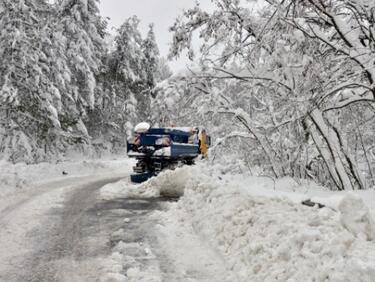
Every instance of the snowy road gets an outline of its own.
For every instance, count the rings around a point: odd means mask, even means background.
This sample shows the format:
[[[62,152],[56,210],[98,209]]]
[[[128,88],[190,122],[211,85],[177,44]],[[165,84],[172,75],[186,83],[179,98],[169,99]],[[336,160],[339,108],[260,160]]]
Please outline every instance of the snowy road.
[[[59,262],[75,259],[78,254],[84,254],[84,242],[80,243],[86,225],[95,232],[98,228],[87,214],[95,203],[95,192],[105,184],[119,180],[122,177],[116,176],[101,175],[103,176],[75,178],[47,183],[29,193],[11,200],[9,205],[2,209],[0,216],[0,281],[54,281],[59,280],[59,272],[65,268]]]
[[[13,201],[0,211],[0,281],[213,281],[217,278],[221,280],[224,275],[217,269],[224,269],[216,254],[204,249],[201,240],[192,233],[177,227],[172,221],[170,226],[162,226],[164,230],[169,228],[168,234],[162,233],[156,214],[167,209],[176,200],[159,197],[143,198],[116,198],[104,200],[98,197],[99,190],[106,184],[118,181],[120,176],[105,176],[75,178],[46,184],[30,193]]]
[[[205,165],[181,168],[163,173],[140,186],[129,183],[129,173],[132,163],[85,163],[77,163],[74,170],[72,163],[52,167],[40,177],[40,171],[46,167],[39,165],[31,170],[27,167],[16,177],[10,172],[0,177],[0,238],[0,282],[37,281],[98,281],[109,282],[128,281],[265,281],[302,281],[308,272],[311,276],[310,281],[332,281],[339,282],[354,281],[372,282],[375,274],[375,223],[371,212],[359,195],[351,193],[323,197],[324,193],[317,197],[330,207],[320,209],[303,206],[299,202],[307,196],[290,190],[302,188],[291,186],[293,182],[281,180],[275,184],[258,177],[221,174],[218,178],[217,171]],[[70,168],[70,173],[76,171],[80,177],[61,177],[61,169]],[[160,195],[184,195],[178,199],[164,198]],[[26,182],[34,175],[37,182]],[[25,185],[18,185],[20,178]],[[366,199],[371,203],[371,194]]]

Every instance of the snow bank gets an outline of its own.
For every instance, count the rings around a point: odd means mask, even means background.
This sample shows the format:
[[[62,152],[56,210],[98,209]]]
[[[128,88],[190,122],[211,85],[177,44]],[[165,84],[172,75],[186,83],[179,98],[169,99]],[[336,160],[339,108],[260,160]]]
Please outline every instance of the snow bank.
[[[160,220],[161,232],[170,225],[171,220],[196,234],[223,258],[226,273],[235,273],[237,277],[233,281],[357,281],[373,282],[375,275],[375,227],[373,212],[366,205],[375,208],[374,191],[343,193],[327,191],[317,185],[309,183],[300,184],[292,179],[273,180],[268,177],[254,177],[243,173],[235,174],[228,168],[218,166],[210,167],[203,161],[194,166],[185,166],[172,171],[167,171],[141,185],[130,184],[127,179],[104,187],[101,192],[102,197],[141,197],[180,196],[180,201],[170,205],[170,210],[159,212],[157,216]],[[321,209],[304,206],[300,203],[307,198],[322,203],[327,206]],[[141,277],[136,269],[127,276]],[[165,234],[172,234],[171,230],[167,229]]]
[[[163,196],[178,197],[183,195],[186,188],[193,185],[197,185],[196,180],[202,181],[203,180],[202,176],[198,179],[193,176],[195,175],[199,175],[199,171],[197,167],[184,166],[173,170],[175,171],[168,170],[161,173],[156,177],[152,178],[141,186],[143,189],[150,190],[154,190],[157,195]]]
[[[374,219],[365,205],[362,199],[357,195],[353,193],[349,193],[343,198],[338,207],[338,209],[340,212],[340,218],[342,225],[354,235],[358,237],[364,238],[366,240],[371,240],[375,241],[375,223]]]
[[[152,197],[159,197],[163,196],[168,197],[179,197],[183,195],[186,188],[197,184],[196,181],[202,181],[202,174],[199,179],[194,177],[194,174],[199,175],[199,167],[193,166],[194,167],[184,166],[173,170],[167,170],[162,172],[156,177],[154,177],[142,184],[137,184],[131,183],[129,179],[124,179],[116,183],[109,184],[100,189],[100,198],[109,200],[109,199],[125,197],[143,197],[147,198]],[[210,181],[209,177],[207,180]]]
[[[375,260],[374,221],[368,209],[358,195],[348,193],[336,198],[330,194],[332,205],[336,208],[312,208],[301,205],[299,201],[306,198],[305,187],[300,187],[288,179],[274,182],[265,178],[247,177],[240,175],[234,176],[229,174],[221,175],[201,164],[194,167],[185,167],[164,173],[140,187],[151,189],[183,196],[169,211],[160,214],[161,220],[167,222],[174,217],[179,217],[179,221],[189,225],[203,238],[224,257],[227,269],[237,273],[240,281],[372,281],[375,276]],[[324,198],[320,191],[319,197]]]

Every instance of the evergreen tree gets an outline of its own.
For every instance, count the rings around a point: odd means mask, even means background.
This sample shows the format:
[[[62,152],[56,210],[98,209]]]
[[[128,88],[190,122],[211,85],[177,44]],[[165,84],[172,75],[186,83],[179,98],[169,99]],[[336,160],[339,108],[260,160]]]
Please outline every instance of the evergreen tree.
[[[71,83],[74,87],[71,94],[77,105],[84,115],[86,109],[93,109],[95,104],[96,77],[99,73],[102,63],[102,56],[105,50],[104,40],[106,23],[99,14],[98,4],[98,0],[59,0],[58,3],[60,7],[57,30],[67,39],[65,43],[66,52],[66,57],[72,74]]]
[[[41,0],[5,0],[0,2],[0,82],[1,118],[0,150],[14,161],[25,155],[27,160],[32,160],[38,153],[38,149],[45,147],[51,131],[60,129],[58,114],[60,107],[60,97],[50,77],[50,67],[48,55],[48,51],[51,47],[51,30],[48,22],[50,11],[48,4]]]
[[[152,27],[144,41],[138,29],[139,21],[136,17],[129,18],[119,29],[114,41],[114,49],[106,48],[105,37],[106,22],[100,17],[96,0],[58,0],[52,4],[46,0],[5,0],[0,3],[0,155],[14,161],[24,160],[34,162],[66,150],[69,146],[84,143],[90,145],[99,144],[102,149],[105,142],[124,144],[126,134],[138,120],[145,119],[150,102],[150,91],[155,85],[159,64],[158,52]]]
[[[153,24],[149,24],[149,30],[146,38],[143,42],[143,46],[142,46],[144,57],[144,62],[143,62],[146,74],[146,87],[150,89],[154,89],[156,82],[156,75],[158,70],[159,56],[159,50],[157,45],[153,28]]]
[[[109,100],[112,100],[112,104],[119,108],[117,112],[119,113],[116,119],[123,125],[127,122],[134,123],[138,111],[137,106],[139,101],[143,99],[147,77],[144,64],[145,58],[142,48],[143,42],[141,34],[138,28],[140,21],[135,15],[125,21],[118,30],[115,39],[115,46],[114,51],[109,54],[108,61],[108,67],[105,82],[108,94],[110,92]]]
[[[135,15],[125,21],[119,29],[115,41],[116,50],[111,54],[111,62],[112,72],[115,77],[115,82],[119,84],[126,82],[130,87],[133,92],[137,91],[136,86],[146,78],[143,62],[144,64],[144,55],[142,52],[142,39],[141,34],[138,29],[139,24],[139,20]]]
[[[142,38],[138,29],[139,19],[135,16],[126,20],[122,26],[117,30],[117,34],[114,38],[111,47],[105,57],[104,66],[101,72],[98,80],[101,85],[101,95],[98,99],[94,109],[89,117],[92,125],[89,130],[94,138],[105,136],[105,142],[109,142],[124,145],[126,140],[126,134],[136,121],[137,115],[137,106],[139,97],[142,93],[145,79],[145,73],[143,64],[142,42]]]
[[[59,0],[57,3],[58,11],[54,28],[56,37],[60,38],[58,46],[55,46],[55,51],[63,54],[65,58],[58,65],[62,66],[65,62],[67,70],[63,78],[67,84],[64,90],[65,98],[63,102],[66,110],[62,120],[62,125],[64,129],[68,131],[68,138],[75,143],[88,143],[91,135],[95,134],[95,130],[98,120],[97,113],[94,108],[97,101],[101,99],[102,91],[101,87],[97,83],[99,75],[103,66],[103,57],[106,51],[104,37],[105,37],[106,21],[100,16],[98,6],[98,0]]]

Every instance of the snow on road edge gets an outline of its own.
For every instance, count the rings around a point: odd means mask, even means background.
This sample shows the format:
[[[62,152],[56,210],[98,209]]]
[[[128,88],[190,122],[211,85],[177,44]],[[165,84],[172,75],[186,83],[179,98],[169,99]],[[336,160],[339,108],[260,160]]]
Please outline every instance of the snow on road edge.
[[[220,174],[220,168],[210,168],[203,164],[197,166],[180,168],[173,171],[167,171],[141,185],[130,185],[124,181],[102,188],[102,197],[109,197],[115,195],[149,197],[165,194],[183,195],[178,203],[168,211],[159,214],[160,220],[166,224],[172,219],[190,225],[193,231],[221,254],[226,262],[226,268],[238,274],[238,280],[243,281],[364,281],[372,282],[375,275],[375,225],[372,214],[364,203],[370,204],[374,191],[355,193],[338,193],[327,191],[318,187],[307,187],[311,184],[299,185],[291,179],[284,179],[274,182],[263,178],[240,175]],[[329,206],[322,209],[306,207],[300,204],[302,200],[313,197]]]
[[[118,158],[120,159],[96,160],[68,161],[55,163],[41,163],[33,165],[29,165],[22,163],[13,164],[0,160],[0,212],[8,206],[21,198],[27,198],[32,193],[40,187],[45,186],[49,183],[61,181],[62,182],[72,180],[73,183],[76,178],[88,177],[97,175],[126,173],[130,173],[131,167],[134,161],[127,158]]]
[[[53,227],[57,219],[51,210],[63,207],[66,193],[75,189],[79,189],[83,185],[93,183],[97,181],[122,177],[128,178],[132,162],[127,159],[124,160],[120,160],[69,162],[61,163],[56,166],[49,164],[42,164],[30,166],[21,164],[15,165],[2,163],[3,167],[6,166],[7,172],[1,175],[0,198],[0,279],[1,280],[8,275],[15,275],[13,271],[20,272],[25,271],[24,266],[24,260],[26,256],[31,254],[35,247],[31,241],[33,234],[40,232],[44,232],[48,233],[48,226],[41,223],[48,223]],[[61,169],[68,169],[72,169],[72,175],[68,176],[61,175]],[[29,179],[18,189],[14,184],[18,182],[17,179]],[[17,173],[16,177],[11,177],[15,171]],[[36,180],[35,176],[40,176]],[[103,263],[105,266],[109,263]]]

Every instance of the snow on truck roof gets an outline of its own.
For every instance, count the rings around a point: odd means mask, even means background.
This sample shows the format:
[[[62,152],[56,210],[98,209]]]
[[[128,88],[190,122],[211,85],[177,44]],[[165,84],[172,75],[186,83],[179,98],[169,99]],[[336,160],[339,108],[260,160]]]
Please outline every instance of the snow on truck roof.
[[[144,133],[148,131],[151,127],[149,123],[145,122],[144,122],[137,124],[134,129],[135,132],[138,133]]]
[[[190,133],[194,127],[165,127],[165,129],[173,130],[177,130],[186,132]]]

